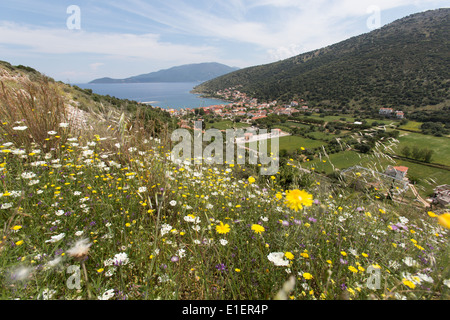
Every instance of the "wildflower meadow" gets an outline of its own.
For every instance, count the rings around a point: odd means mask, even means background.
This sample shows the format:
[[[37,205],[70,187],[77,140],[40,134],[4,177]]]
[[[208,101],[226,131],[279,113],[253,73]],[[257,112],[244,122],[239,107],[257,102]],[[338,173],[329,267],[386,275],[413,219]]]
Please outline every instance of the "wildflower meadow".
[[[66,112],[55,115],[64,105],[53,86],[44,86],[45,90],[3,92],[2,99],[0,157],[1,186],[0,191],[0,299],[42,300],[273,300],[367,300],[445,300],[450,298],[449,249],[448,243],[449,213],[426,211],[320,181],[314,175],[296,170],[298,178],[286,188],[280,174],[261,176],[257,174],[258,165],[194,165],[189,162],[171,162],[167,136],[155,135],[138,120],[127,117],[91,117],[91,127],[82,127]],[[310,184],[299,183],[307,178]]]

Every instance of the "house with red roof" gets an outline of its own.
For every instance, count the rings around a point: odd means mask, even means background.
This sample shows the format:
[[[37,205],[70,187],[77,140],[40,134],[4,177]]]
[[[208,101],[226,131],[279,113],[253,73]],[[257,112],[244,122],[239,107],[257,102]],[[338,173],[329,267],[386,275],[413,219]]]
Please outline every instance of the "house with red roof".
[[[385,174],[399,180],[402,180],[406,179],[406,178],[409,168],[404,166],[388,166],[386,170]]]

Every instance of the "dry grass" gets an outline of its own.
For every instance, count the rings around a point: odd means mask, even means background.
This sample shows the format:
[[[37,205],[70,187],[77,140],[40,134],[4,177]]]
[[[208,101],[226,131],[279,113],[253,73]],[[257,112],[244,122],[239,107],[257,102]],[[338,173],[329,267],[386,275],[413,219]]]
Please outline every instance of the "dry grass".
[[[65,127],[61,124],[66,122],[68,118],[67,113],[62,96],[58,92],[56,85],[45,80],[37,81],[31,81],[25,78],[21,78],[16,84],[16,88],[0,82],[0,116],[3,122],[0,126],[0,131],[3,135],[8,137],[8,141],[13,142],[17,148],[23,148],[29,152],[33,145],[38,145],[43,151],[48,152],[53,149],[56,149],[69,133],[70,123]],[[58,129],[59,132],[55,133],[56,139],[52,139],[52,135],[48,133]]]

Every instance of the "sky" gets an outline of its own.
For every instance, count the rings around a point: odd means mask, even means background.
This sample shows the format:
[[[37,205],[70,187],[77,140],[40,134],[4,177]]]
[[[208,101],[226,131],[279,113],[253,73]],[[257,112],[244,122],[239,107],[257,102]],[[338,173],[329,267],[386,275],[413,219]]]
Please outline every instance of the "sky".
[[[242,68],[274,62],[340,42],[349,38],[366,33],[411,14],[450,6],[448,1],[416,0],[164,0],[0,0],[0,59],[15,65],[24,65],[32,67],[58,81],[73,84],[82,84],[100,77],[125,78],[185,64],[215,62]]]

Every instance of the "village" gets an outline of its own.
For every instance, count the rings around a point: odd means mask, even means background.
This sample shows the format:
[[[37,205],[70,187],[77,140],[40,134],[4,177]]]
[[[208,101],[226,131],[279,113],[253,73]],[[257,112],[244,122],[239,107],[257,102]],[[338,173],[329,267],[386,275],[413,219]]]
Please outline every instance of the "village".
[[[294,100],[286,104],[275,100],[270,102],[259,102],[257,98],[248,97],[247,94],[240,92],[236,86],[228,89],[217,91],[214,97],[223,101],[230,101],[230,103],[213,105],[204,107],[200,107],[196,109],[191,108],[179,109],[179,110],[171,108],[165,109],[172,116],[183,120],[180,124],[181,128],[190,125],[186,121],[190,116],[197,115],[209,115],[217,117],[223,120],[228,120],[235,121],[237,118],[242,123],[250,124],[257,120],[267,118],[269,114],[291,116],[300,113],[316,113],[320,112],[320,108],[313,108],[309,107],[306,101],[302,99]],[[405,113],[399,110],[395,110],[391,108],[379,108],[379,115],[386,117],[400,120],[405,118]],[[354,124],[362,124],[358,122]]]

